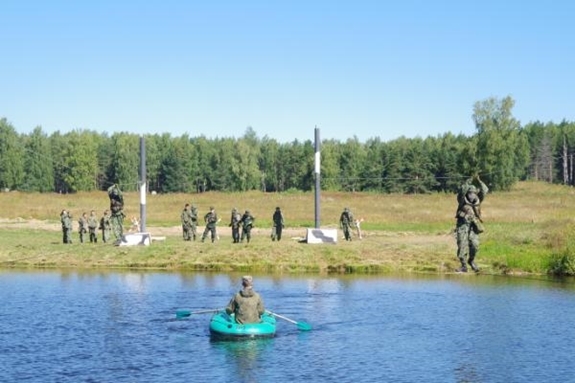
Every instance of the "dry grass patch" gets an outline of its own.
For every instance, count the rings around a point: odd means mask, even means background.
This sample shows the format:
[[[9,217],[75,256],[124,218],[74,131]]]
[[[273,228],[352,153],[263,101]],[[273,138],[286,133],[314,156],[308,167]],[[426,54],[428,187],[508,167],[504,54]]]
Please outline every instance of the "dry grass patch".
[[[71,210],[76,220],[83,211],[95,210],[99,214],[110,206],[105,191],[64,195],[13,192],[0,194],[0,264],[6,266],[41,267],[127,267],[204,270],[249,270],[269,272],[377,272],[400,271],[441,273],[453,270],[457,264],[454,233],[455,194],[401,195],[361,193],[323,192],[321,199],[321,225],[326,228],[337,228],[339,217],[344,207],[349,207],[357,218],[363,218],[364,241],[341,242],[334,246],[325,245],[315,246],[302,244],[296,241],[305,235],[305,228],[314,226],[314,192],[264,193],[260,192],[147,195],[147,229],[154,235],[166,236],[167,240],[147,248],[120,249],[112,246],[61,245],[59,214],[62,209]],[[478,260],[484,272],[500,273],[521,272],[544,273],[553,254],[561,254],[560,262],[564,263],[565,250],[572,247],[571,234],[575,225],[575,193],[572,188],[535,182],[520,182],[510,192],[489,194],[482,207],[486,231],[481,237],[482,244]],[[221,219],[219,230],[221,240],[215,244],[185,243],[181,240],[180,214],[185,203],[195,203],[203,216],[214,205]],[[228,225],[232,207],[250,211],[256,217],[253,243],[233,246]],[[281,206],[287,226],[281,243],[270,241],[271,219],[276,206]],[[140,214],[139,193],[125,193],[127,217]],[[73,239],[77,242],[77,222]]]

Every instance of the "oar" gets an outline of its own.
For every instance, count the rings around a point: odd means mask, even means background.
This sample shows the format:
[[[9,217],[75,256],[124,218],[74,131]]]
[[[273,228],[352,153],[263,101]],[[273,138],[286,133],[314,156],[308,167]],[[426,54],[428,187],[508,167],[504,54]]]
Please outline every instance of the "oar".
[[[224,310],[222,309],[207,309],[205,310],[190,311],[188,310],[178,310],[176,313],[176,318],[182,318],[191,316],[193,314],[215,313]]]
[[[298,322],[294,320],[268,310],[266,310],[268,314],[272,315],[278,318],[280,318],[294,324],[299,328],[297,329],[304,331],[308,331],[312,329],[311,325],[305,322]]]

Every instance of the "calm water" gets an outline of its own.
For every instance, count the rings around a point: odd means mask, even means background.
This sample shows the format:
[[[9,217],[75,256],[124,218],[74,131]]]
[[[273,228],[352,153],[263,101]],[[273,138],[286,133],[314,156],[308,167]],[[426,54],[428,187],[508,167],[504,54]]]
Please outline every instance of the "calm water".
[[[199,314],[183,320],[175,320],[176,309],[222,308],[239,286],[238,275],[217,274],[32,272],[0,271],[0,382],[412,382],[575,382],[573,367],[575,360],[575,284],[567,283],[474,276],[430,277],[276,277],[256,276],[255,283],[269,309],[296,320],[304,320],[315,327],[309,332],[300,332],[294,324],[279,320],[277,337],[268,340],[236,342],[211,342],[208,331],[209,314]]]

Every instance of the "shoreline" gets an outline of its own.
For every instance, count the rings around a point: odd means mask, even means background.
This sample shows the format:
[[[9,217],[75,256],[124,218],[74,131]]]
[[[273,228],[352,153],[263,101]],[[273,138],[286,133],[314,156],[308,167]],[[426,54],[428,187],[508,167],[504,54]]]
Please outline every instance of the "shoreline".
[[[306,228],[285,228],[282,241],[276,242],[271,241],[268,229],[254,228],[252,243],[233,244],[229,227],[218,228],[219,239],[213,243],[196,241],[184,242],[181,237],[181,226],[164,227],[150,226],[148,231],[154,236],[165,237],[163,241],[153,241],[150,246],[116,246],[111,243],[79,243],[77,231],[73,233],[71,245],[62,244],[60,223],[52,221],[27,220],[21,219],[0,219],[0,228],[3,232],[0,241],[0,268],[13,269],[95,269],[177,271],[259,272],[264,273],[365,274],[411,273],[441,275],[454,274],[458,264],[455,240],[451,232],[426,233],[404,232],[389,232],[378,230],[362,230],[363,239],[356,239],[350,242],[341,239],[342,232],[338,229],[338,244],[313,244],[301,243],[301,238],[305,238]],[[494,268],[488,261],[479,257],[480,275],[499,275],[542,276],[546,274]],[[199,236],[204,228],[198,227]]]

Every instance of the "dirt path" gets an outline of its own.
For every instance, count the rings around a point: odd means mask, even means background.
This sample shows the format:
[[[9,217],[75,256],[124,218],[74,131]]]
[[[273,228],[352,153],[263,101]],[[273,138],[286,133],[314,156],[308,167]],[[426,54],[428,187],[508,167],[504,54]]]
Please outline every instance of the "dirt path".
[[[61,230],[61,225],[59,222],[36,220],[35,219],[27,220],[21,218],[11,219],[0,218],[0,229],[3,228],[29,229],[34,230],[59,231]],[[181,226],[160,227],[156,226],[148,226],[147,230],[155,235],[164,236],[174,236],[181,235],[182,231]],[[282,235],[291,237],[296,236],[305,236],[306,229],[285,228]],[[271,235],[271,228],[267,229],[259,228],[254,228],[251,232],[255,235]],[[217,232],[223,236],[231,236],[231,228],[224,226],[218,226]],[[202,234],[204,227],[202,226],[198,226],[198,233]],[[75,229],[77,229],[77,223],[74,223]]]
[[[449,233],[435,234],[406,233],[400,232],[366,231],[362,230],[363,238],[368,239],[371,237],[385,237],[386,242],[391,243],[417,245],[428,245],[441,243],[450,244],[454,243],[454,237]],[[38,220],[33,219],[27,220],[22,218],[10,219],[0,218],[0,229],[5,228],[10,228],[36,230],[57,231],[61,231],[61,225],[59,222]],[[157,227],[159,226],[148,226],[146,230],[154,236],[180,236],[182,232],[181,226]],[[306,228],[284,228],[283,233],[283,238],[301,239],[306,237]],[[252,229],[253,236],[269,236],[271,233],[271,228],[256,228]],[[224,226],[219,226],[217,230],[219,235],[225,237],[231,237],[231,228]],[[201,235],[204,229],[204,226],[199,226],[197,231]],[[74,230],[77,230],[77,223],[75,223]],[[340,230],[337,235],[342,235]]]

